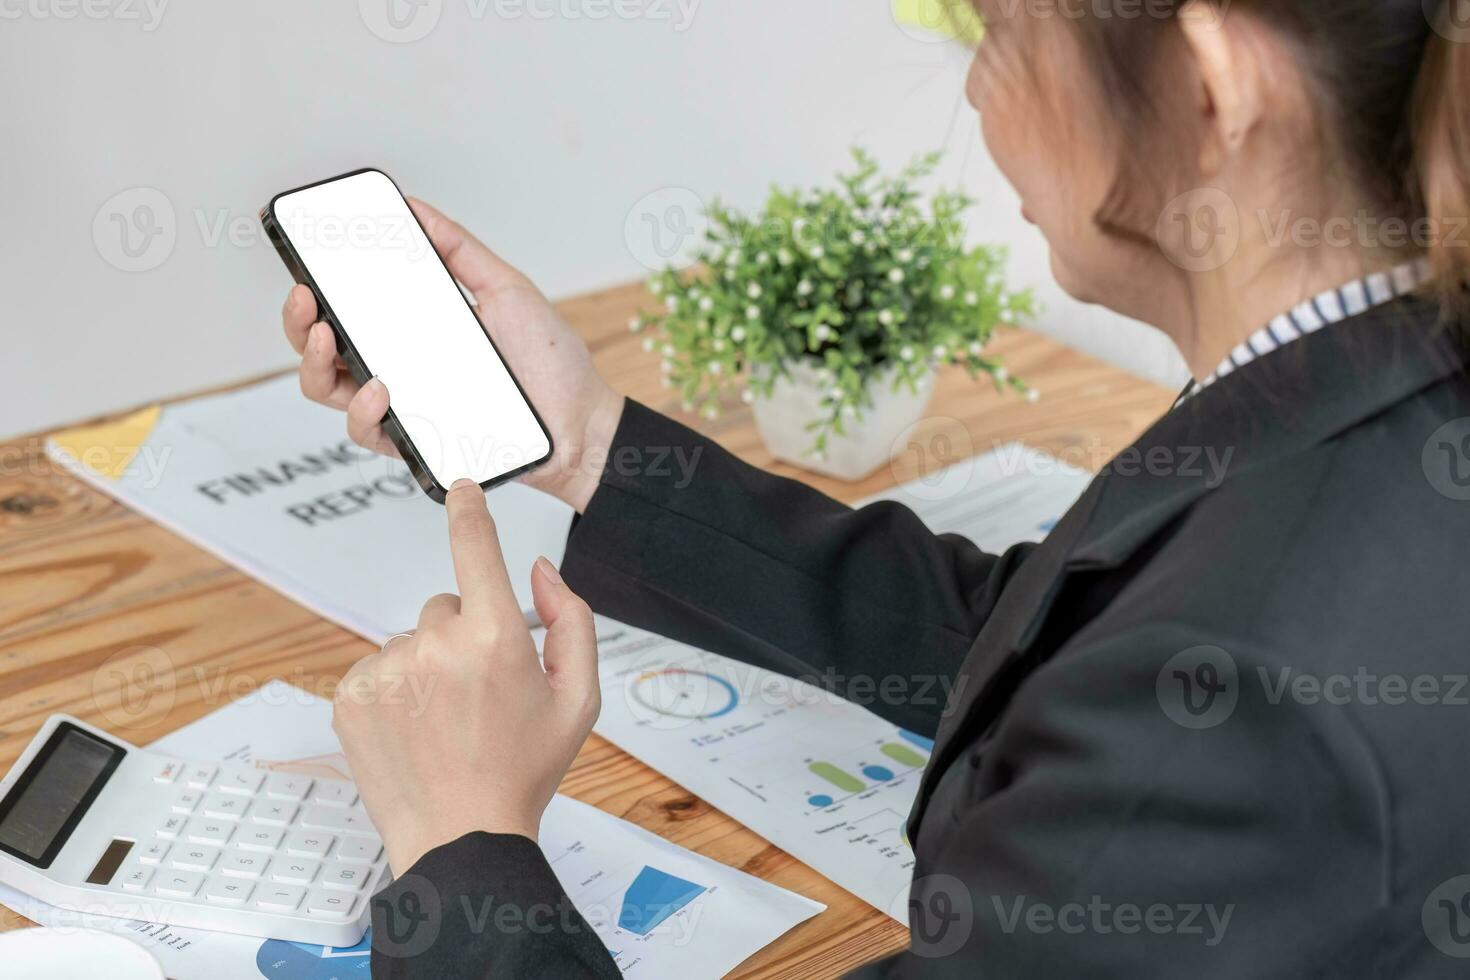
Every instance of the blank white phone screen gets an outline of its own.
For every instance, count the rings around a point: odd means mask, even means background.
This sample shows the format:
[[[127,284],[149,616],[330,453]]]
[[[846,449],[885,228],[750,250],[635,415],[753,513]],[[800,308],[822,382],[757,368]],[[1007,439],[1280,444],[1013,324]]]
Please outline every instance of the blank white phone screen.
[[[275,219],[370,373],[379,377],[388,389],[392,409],[430,474],[446,489],[461,477],[483,483],[545,459],[551,449],[548,437],[454,281],[391,180],[379,171],[367,171],[283,195],[274,203]]]

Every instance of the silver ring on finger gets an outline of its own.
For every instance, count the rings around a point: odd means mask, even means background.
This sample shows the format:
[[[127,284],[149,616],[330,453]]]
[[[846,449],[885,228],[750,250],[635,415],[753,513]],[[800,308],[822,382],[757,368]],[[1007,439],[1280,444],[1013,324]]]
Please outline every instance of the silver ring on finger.
[[[380,649],[380,652],[386,652],[389,646],[396,640],[404,638],[412,638],[414,634],[411,632],[401,632],[391,636],[385,641]]]

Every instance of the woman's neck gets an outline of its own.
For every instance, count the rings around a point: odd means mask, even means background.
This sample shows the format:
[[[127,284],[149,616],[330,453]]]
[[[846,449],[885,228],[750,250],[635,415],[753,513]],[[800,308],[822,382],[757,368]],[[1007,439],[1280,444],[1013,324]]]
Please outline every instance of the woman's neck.
[[[1192,283],[1192,322],[1173,336],[1194,378],[1198,381],[1213,373],[1230,352],[1275,317],[1314,296],[1362,276],[1389,268],[1407,257],[1380,249],[1333,249],[1325,246],[1289,260],[1273,254],[1237,255],[1217,271],[1197,276]]]

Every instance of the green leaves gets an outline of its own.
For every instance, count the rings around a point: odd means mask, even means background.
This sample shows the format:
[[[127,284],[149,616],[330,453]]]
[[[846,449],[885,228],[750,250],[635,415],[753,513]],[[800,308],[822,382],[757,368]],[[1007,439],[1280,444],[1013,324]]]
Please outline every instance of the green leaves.
[[[650,278],[650,288],[664,303],[663,309],[635,319],[633,330],[652,329],[658,338],[648,347],[664,351],[664,376],[689,406],[713,416],[735,388],[766,395],[788,362],[805,359],[825,368],[824,418],[812,420],[815,452],[871,406],[870,389],[878,375],[894,367],[894,384],[912,387],[936,364],[962,364],[972,376],[989,375],[998,387],[1026,391],[1027,387],[981,353],[996,327],[1035,316],[1030,291],[1010,291],[1004,284],[1005,249],[965,246],[965,215],[973,203],[961,193],[940,190],[925,203],[915,184],[936,172],[941,153],[923,154],[893,176],[884,177],[874,157],[855,147],[853,171],[836,177],[836,187],[782,190],[773,186],[763,212],[746,216],[716,201],[709,209],[709,229],[695,267],[685,270],[666,269]]]

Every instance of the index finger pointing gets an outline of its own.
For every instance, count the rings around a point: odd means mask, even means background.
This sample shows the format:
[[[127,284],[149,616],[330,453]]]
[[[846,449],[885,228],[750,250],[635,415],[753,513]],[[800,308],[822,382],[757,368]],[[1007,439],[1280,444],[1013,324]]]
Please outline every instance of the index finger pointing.
[[[460,480],[455,483],[446,497],[445,504],[448,513],[450,542],[456,576],[462,599],[462,612],[472,618],[493,617],[497,615],[521,615],[505,565],[494,523],[490,515],[483,491],[471,480]]]

